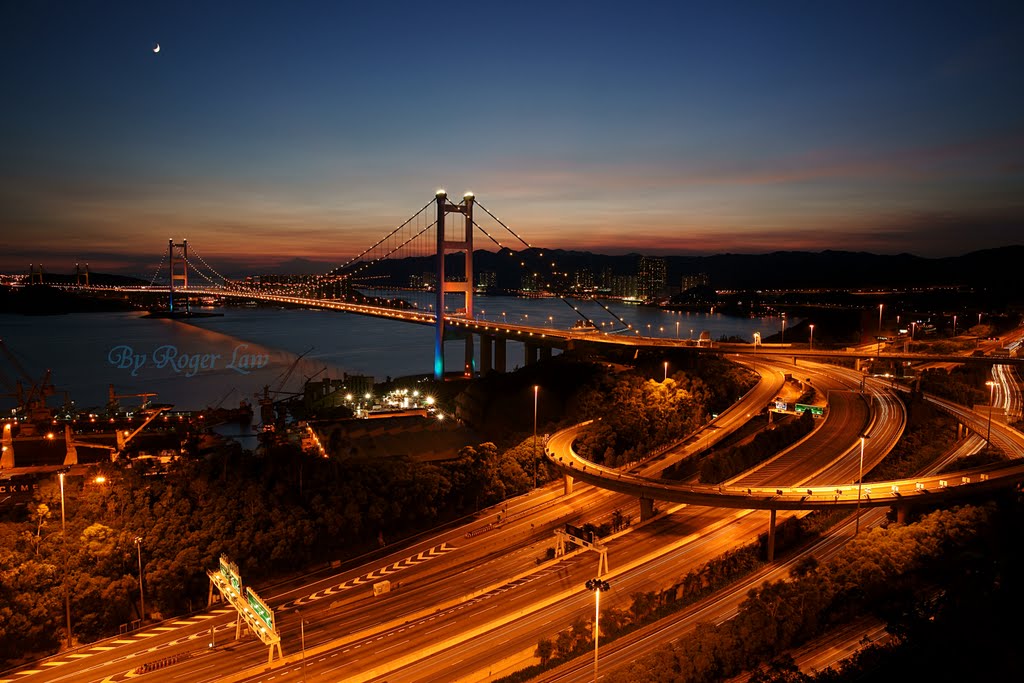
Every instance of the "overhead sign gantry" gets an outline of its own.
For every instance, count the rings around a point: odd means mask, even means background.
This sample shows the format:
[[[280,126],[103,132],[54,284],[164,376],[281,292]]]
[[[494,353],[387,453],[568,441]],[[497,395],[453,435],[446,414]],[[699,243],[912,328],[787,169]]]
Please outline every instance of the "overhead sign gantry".
[[[243,622],[268,648],[268,663],[273,663],[275,650],[279,659],[283,657],[280,635],[276,628],[273,610],[249,587],[243,586],[238,567],[225,556],[221,555],[219,563],[219,571],[206,571],[211,581],[209,601],[213,603],[213,591],[215,587],[223,600],[236,609],[237,615],[235,639],[241,638]]]

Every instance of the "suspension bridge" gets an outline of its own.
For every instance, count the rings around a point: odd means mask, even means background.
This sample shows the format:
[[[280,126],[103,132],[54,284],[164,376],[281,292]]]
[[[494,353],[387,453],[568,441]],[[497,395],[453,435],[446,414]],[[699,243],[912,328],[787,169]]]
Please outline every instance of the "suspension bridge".
[[[76,264],[73,286],[80,288],[167,293],[167,314],[188,316],[192,298],[207,296],[240,298],[308,308],[322,308],[434,327],[433,375],[438,379],[445,377],[445,342],[463,343],[465,350],[462,374],[506,370],[508,341],[523,343],[526,365],[551,356],[555,348],[563,351],[583,347],[684,348],[713,353],[755,353],[815,359],[843,357],[855,360],[878,358],[892,361],[1024,364],[1024,359],[907,353],[878,353],[800,348],[792,345],[726,344],[697,340],[646,336],[599,300],[590,298],[613,322],[598,324],[581,310],[581,303],[556,294],[580,319],[569,329],[477,317],[473,296],[495,273],[474,268],[474,246],[481,236],[497,249],[497,256],[517,261],[525,280],[537,290],[543,278],[534,269],[544,269],[543,279],[554,282],[568,273],[559,273],[557,264],[468,192],[456,203],[441,189],[430,201],[367,248],[324,274],[296,277],[283,276],[241,280],[225,277],[186,241],[169,240],[149,285],[113,287],[90,286],[88,264],[84,271]],[[42,267],[30,267],[29,282],[43,282]]]

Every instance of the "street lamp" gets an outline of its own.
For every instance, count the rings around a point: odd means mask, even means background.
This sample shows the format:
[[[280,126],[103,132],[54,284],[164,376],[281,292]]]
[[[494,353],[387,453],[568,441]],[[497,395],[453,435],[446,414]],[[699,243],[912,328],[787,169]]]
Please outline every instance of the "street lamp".
[[[595,683],[598,679],[598,652],[599,630],[599,605],[601,592],[610,590],[610,586],[607,582],[599,578],[589,579],[585,584],[587,589],[595,592],[595,607],[594,640],[595,645],[594,654],[594,677]]]
[[[142,537],[136,536],[134,540],[137,547],[138,554],[139,576],[140,602],[140,620],[144,621],[145,617],[144,602],[143,577],[142,569],[141,548]]]
[[[677,320],[675,323],[676,331],[676,339],[679,339],[680,334],[679,329],[680,331],[680,321]]]
[[[994,389],[997,384],[997,382],[991,380],[986,382],[986,384],[990,389],[990,400],[989,407],[988,424],[986,441],[990,447],[991,445],[991,440],[990,442],[992,417],[994,398]]]
[[[810,331],[809,346],[809,350],[813,350],[813,334],[815,325],[810,323],[809,327]]]
[[[782,312],[781,321],[782,319],[781,339],[781,343],[784,343],[784,339],[786,324],[786,314]]]
[[[533,449],[534,471],[534,488],[537,487],[538,474],[537,441],[537,423],[538,409],[539,385],[534,385],[534,410],[533,433]]]
[[[66,581],[66,573],[67,569],[66,564],[67,559],[66,552],[66,538],[65,507],[64,484],[66,469],[59,471],[61,503],[62,541],[62,546],[64,550],[65,560],[65,564],[63,578],[66,613],[67,641],[67,646],[70,650],[72,643],[71,617],[70,610],[70,599],[69,590]]]
[[[956,332],[957,316],[955,313],[953,316],[953,334],[954,338],[956,336]]]
[[[860,452],[859,465],[858,486],[857,503],[855,523],[855,535],[859,534],[859,528],[860,506],[862,490],[863,468],[864,451],[865,445],[865,440],[870,437],[866,434],[862,434],[860,438]]]
[[[668,361],[664,361],[664,375],[663,382],[667,381],[667,377],[668,365],[669,365]]]
[[[883,308],[884,304],[880,303],[879,306],[879,316],[878,331],[878,335],[881,336],[882,324],[882,318]]]
[[[300,617],[300,631],[301,653],[301,659],[302,679],[304,683],[306,679],[305,674],[305,660],[304,637],[304,618],[303,618],[300,610],[296,610]]]

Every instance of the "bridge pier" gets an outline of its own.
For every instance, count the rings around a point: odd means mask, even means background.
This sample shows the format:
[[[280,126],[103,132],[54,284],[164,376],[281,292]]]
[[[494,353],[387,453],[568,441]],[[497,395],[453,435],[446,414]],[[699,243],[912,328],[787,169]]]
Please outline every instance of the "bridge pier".
[[[524,342],[524,365],[528,366],[537,362],[539,349],[537,345]]]
[[[854,367],[855,371],[860,372],[861,370],[861,362],[862,362],[860,358],[856,358],[855,361],[855,365]]]
[[[642,522],[651,519],[655,514],[654,502],[653,499],[641,497],[639,498],[640,508],[640,521]]]
[[[467,334],[465,338],[464,372],[464,374],[468,376],[473,374],[475,368],[474,339],[472,334]]]
[[[548,346],[541,346],[540,349],[540,360],[550,360],[552,356],[552,351],[553,351],[552,347]]]
[[[768,533],[767,552],[767,562],[773,562],[774,560],[776,525],[776,519],[777,511],[773,507],[770,511],[770,516]]]
[[[479,366],[480,374],[484,375],[491,371],[493,367],[493,362],[492,349],[494,337],[490,335],[480,335],[480,362]]]
[[[498,337],[494,339],[494,371],[501,373],[505,373],[507,370],[506,357],[506,339],[502,337]]]
[[[564,488],[564,495],[568,496],[573,493],[574,479],[572,476],[566,473],[563,480]]]

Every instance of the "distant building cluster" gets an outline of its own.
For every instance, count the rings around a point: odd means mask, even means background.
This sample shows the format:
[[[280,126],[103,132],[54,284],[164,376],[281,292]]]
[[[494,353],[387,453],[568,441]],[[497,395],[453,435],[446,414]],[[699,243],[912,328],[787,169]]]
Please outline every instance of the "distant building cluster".
[[[647,300],[666,296],[666,259],[658,257],[645,257],[640,257],[637,278],[637,293],[641,299]]]
[[[710,280],[707,273],[695,273],[691,274],[683,275],[681,279],[681,284],[680,288],[682,292],[700,287],[706,287],[710,286]]]

